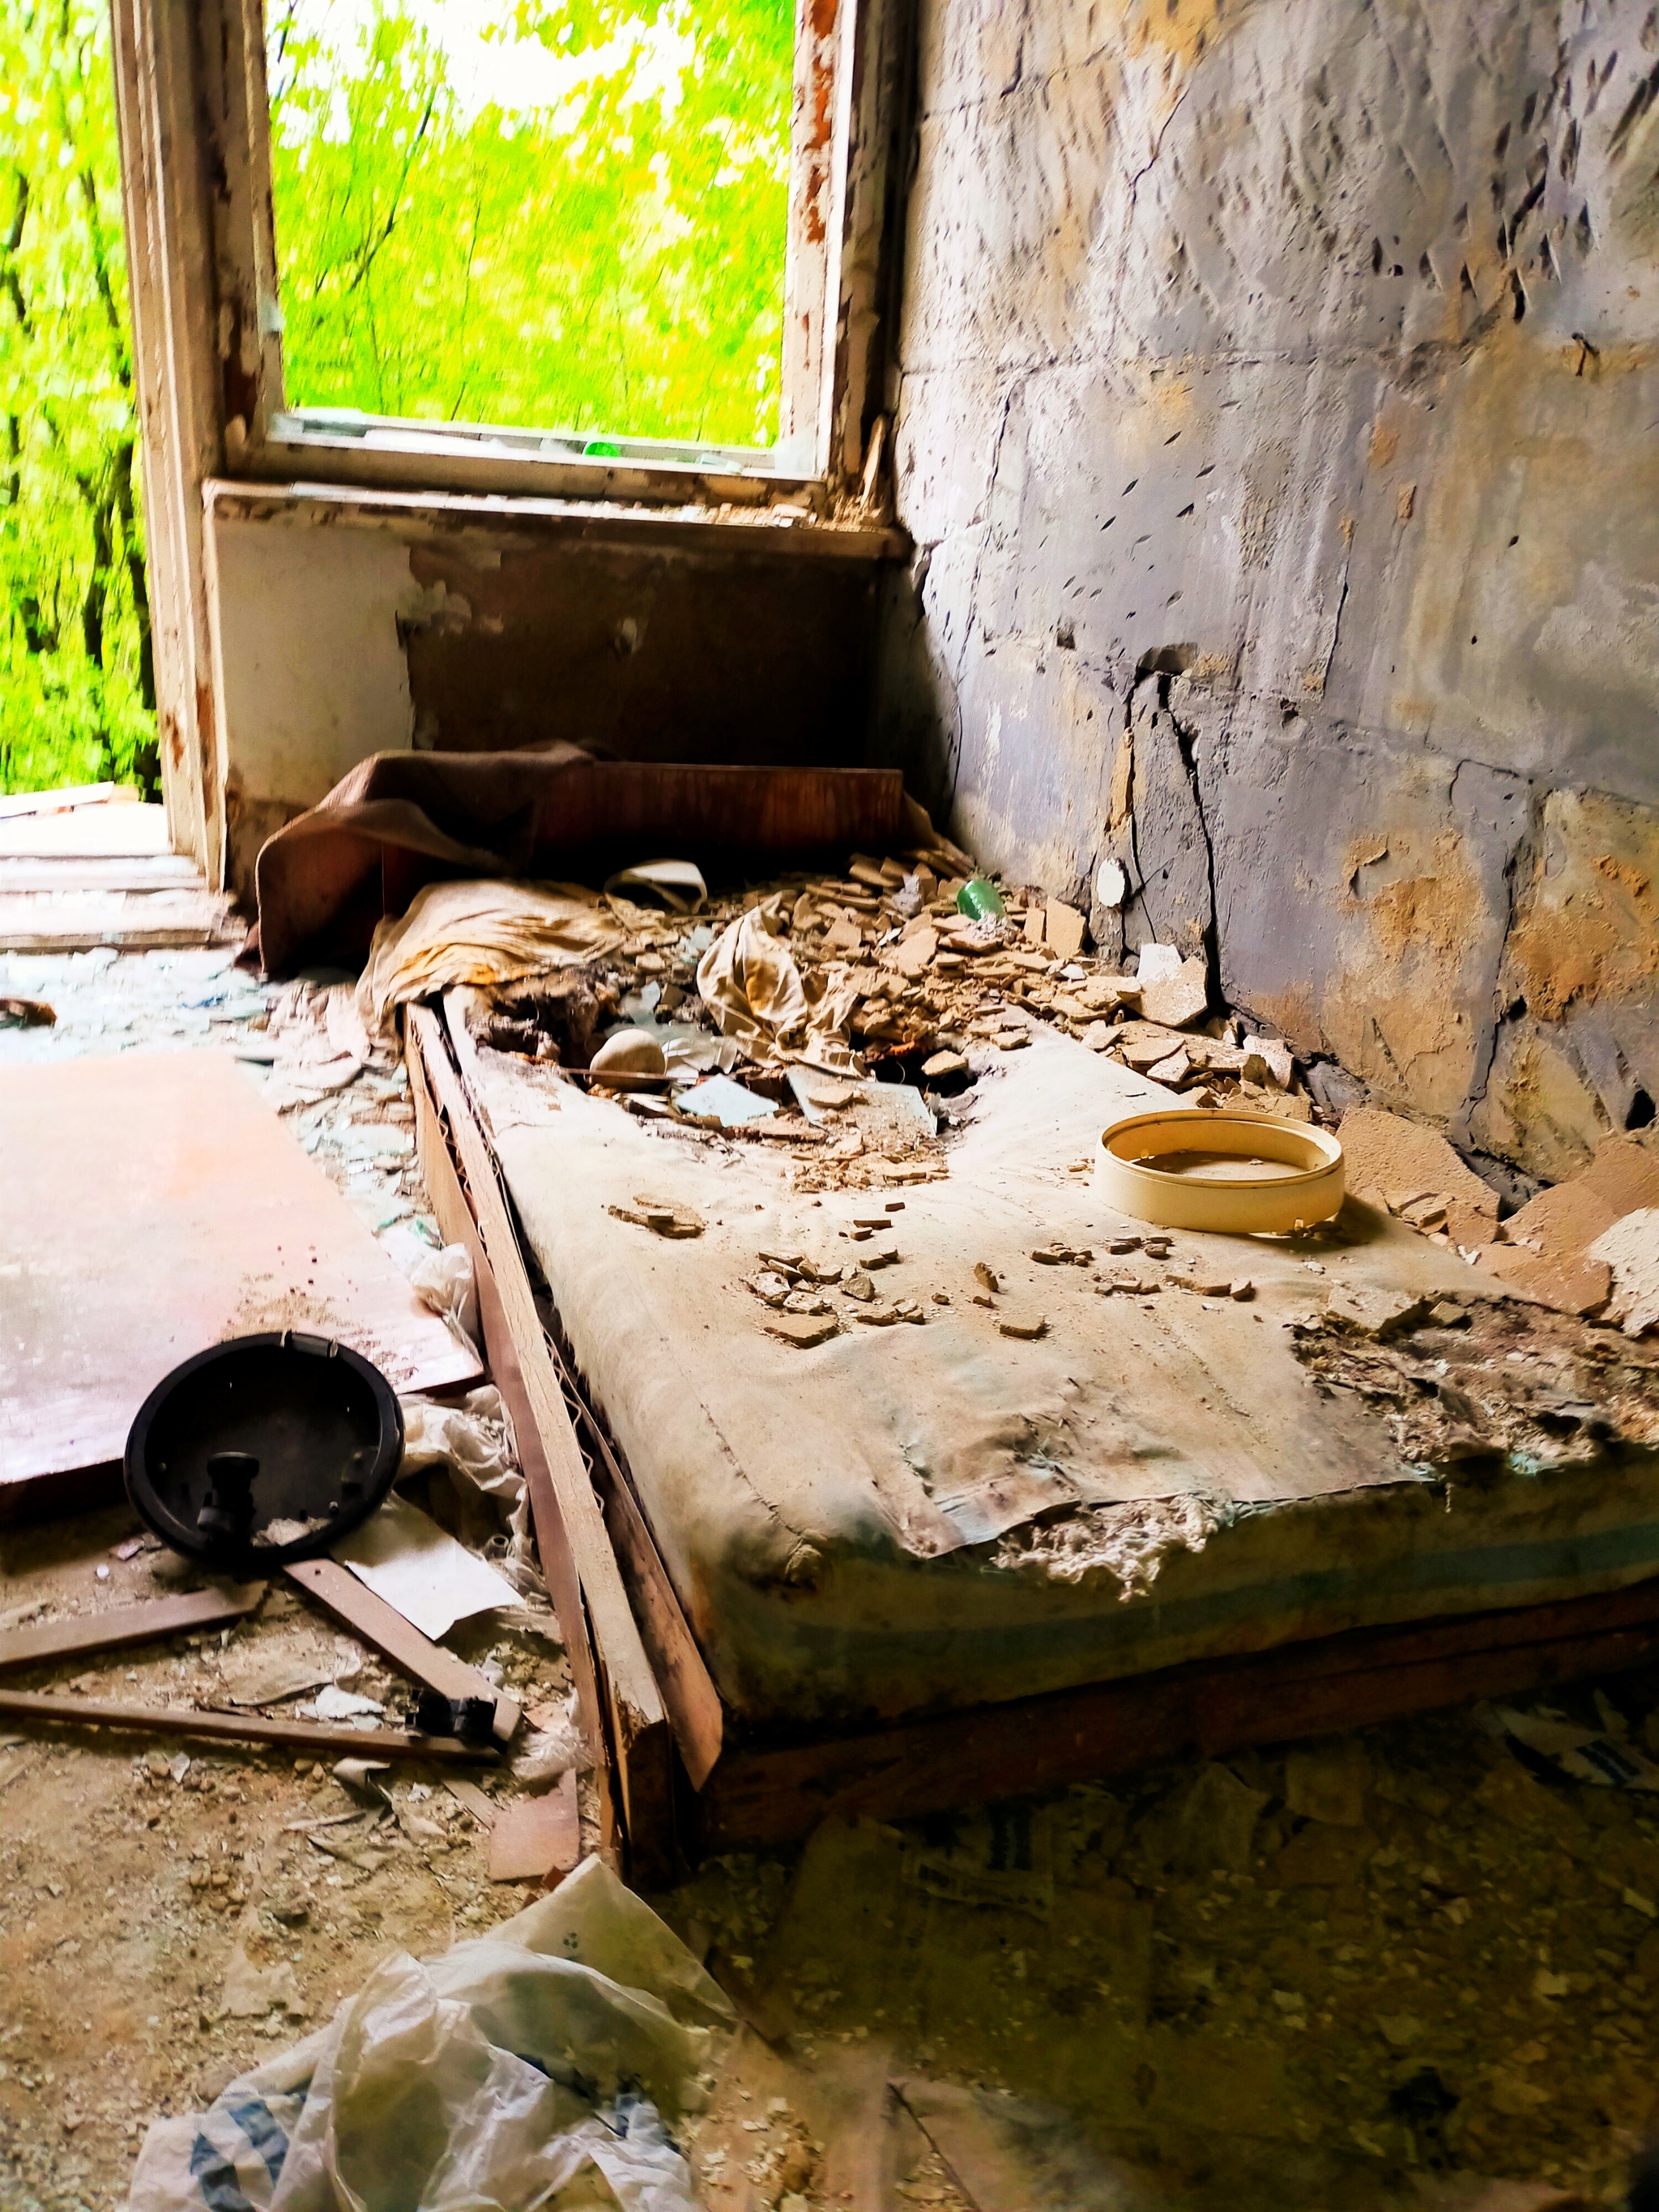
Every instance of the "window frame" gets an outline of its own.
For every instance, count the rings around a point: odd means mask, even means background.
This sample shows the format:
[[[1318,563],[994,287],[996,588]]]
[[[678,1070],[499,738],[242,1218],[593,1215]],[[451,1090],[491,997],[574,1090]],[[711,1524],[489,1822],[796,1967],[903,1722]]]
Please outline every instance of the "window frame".
[[[534,425],[446,424],[287,405],[283,379],[280,278],[274,229],[263,0],[201,0],[204,87],[213,140],[213,251],[223,396],[223,475],[260,481],[308,481],[374,489],[484,492],[664,505],[763,505],[796,502],[819,514],[842,504],[864,470],[872,395],[879,401],[880,371],[847,339],[880,318],[866,294],[880,283],[890,228],[892,98],[902,42],[894,37],[902,0],[796,0],[779,442],[773,449],[741,449],[599,433],[619,453],[584,456],[578,436]]]

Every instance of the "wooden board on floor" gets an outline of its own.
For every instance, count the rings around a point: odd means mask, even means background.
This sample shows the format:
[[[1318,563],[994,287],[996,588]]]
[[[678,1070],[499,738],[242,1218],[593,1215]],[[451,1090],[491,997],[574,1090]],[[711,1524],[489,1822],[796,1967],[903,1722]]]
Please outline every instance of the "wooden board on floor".
[[[1659,1654],[1659,1578],[1619,1591],[1537,1607],[1364,1631],[951,1714],[857,1736],[726,1755],[698,1802],[702,1844],[711,1851],[798,1841],[829,1815],[896,1819],[1048,1790],[1162,1764],[1368,1726],[1478,1698],[1505,1695],[1642,1666]]]
[[[246,933],[223,896],[198,886],[134,891],[115,890],[9,890],[0,886],[0,951],[40,954],[66,953],[106,946],[131,951],[199,948],[238,943]]]
[[[0,855],[125,856],[167,854],[170,850],[164,809],[161,805],[102,804],[0,818]]]
[[[53,1723],[167,1736],[176,1735],[220,1741],[258,1743],[351,1759],[408,1759],[440,1763],[489,1763],[496,1757],[494,1747],[396,1729],[368,1729],[188,1707],[163,1707],[48,1692],[27,1692],[0,1689],[0,1717],[21,1722]]]
[[[453,1701],[477,1698],[492,1702],[495,1709],[495,1733],[499,1741],[507,1742],[518,1728],[521,1710],[517,1701],[496,1687],[481,1672],[432,1640],[337,1560],[325,1557],[295,1562],[283,1570],[289,1577],[409,1675]]]
[[[161,1639],[190,1632],[217,1628],[241,1620],[259,1606],[267,1585],[258,1582],[125,1605],[15,1628],[0,1634],[0,1672],[9,1672]]]
[[[572,1870],[580,1856],[579,1808],[574,1773],[568,1770],[551,1790],[542,1795],[520,1798],[496,1808],[491,1828],[488,1861],[491,1881],[554,1881]]]
[[[0,1518],[59,1510],[118,1492],[118,1462],[133,1419],[149,1391],[181,1361],[231,1336],[287,1328],[339,1340],[377,1364],[398,1392],[448,1388],[478,1379],[478,1363],[418,1299],[391,1259],[228,1054],[211,1050],[63,1059],[0,1069],[0,1153],[6,1188],[0,1211],[0,1270],[5,1330],[0,1443]]]
[[[195,863],[185,856],[165,854],[108,857],[12,856],[0,849],[0,893],[85,891],[148,893],[161,890],[200,890],[202,879]]]

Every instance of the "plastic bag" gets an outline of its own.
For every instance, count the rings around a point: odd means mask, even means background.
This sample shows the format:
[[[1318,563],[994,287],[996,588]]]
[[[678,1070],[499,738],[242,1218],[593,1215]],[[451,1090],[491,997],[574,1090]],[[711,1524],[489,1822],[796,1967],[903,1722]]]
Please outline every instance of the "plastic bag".
[[[597,1858],[587,1859],[552,1893],[485,1936],[422,1963],[403,1953],[388,1957],[324,2030],[228,2086],[206,2113],[160,2120],[149,2130],[132,2179],[128,2212],[525,2212],[556,2203],[566,2188],[588,2203],[607,2201],[592,2185],[597,2172],[623,2212],[697,2212],[690,2168],[672,2142],[672,2128],[700,2108],[735,2021],[726,1998],[671,1930]]]
[[[476,1352],[480,1331],[477,1295],[471,1257],[465,1247],[456,1243],[430,1253],[410,1270],[409,1279],[422,1304],[446,1321],[468,1349]]]
[[[544,1583],[533,1561],[529,1499],[518,1462],[510,1416],[499,1391],[490,1384],[475,1389],[458,1406],[446,1406],[413,1396],[401,1400],[405,1427],[404,1449],[398,1480],[399,1487],[422,1492],[417,1478],[425,1474],[424,1498],[429,1510],[461,1540],[477,1549],[509,1581],[523,1601],[543,1609],[549,1605]],[[446,1476],[450,1504],[433,1494],[433,1477]]]
[[[459,1406],[438,1404],[416,1396],[401,1400],[404,1422],[404,1444],[399,1474],[410,1474],[442,1463],[458,1473],[478,1491],[497,1500],[508,1510],[519,1501],[523,1484],[507,1412],[498,1389],[488,1384],[471,1391]]]

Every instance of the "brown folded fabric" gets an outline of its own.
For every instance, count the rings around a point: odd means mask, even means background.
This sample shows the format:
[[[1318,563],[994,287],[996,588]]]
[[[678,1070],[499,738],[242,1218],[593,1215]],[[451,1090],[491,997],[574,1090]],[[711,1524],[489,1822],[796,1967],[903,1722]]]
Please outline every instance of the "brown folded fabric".
[[[258,926],[246,953],[273,976],[325,957],[355,964],[365,956],[374,926],[387,913],[400,913],[421,884],[442,876],[568,877],[597,884],[617,866],[671,855],[723,872],[844,863],[849,851],[945,850],[921,810],[905,796],[899,770],[622,762],[598,759],[574,744],[556,743],[538,750],[475,754],[421,752],[380,754],[360,764],[317,805],[268,839],[257,860]]]

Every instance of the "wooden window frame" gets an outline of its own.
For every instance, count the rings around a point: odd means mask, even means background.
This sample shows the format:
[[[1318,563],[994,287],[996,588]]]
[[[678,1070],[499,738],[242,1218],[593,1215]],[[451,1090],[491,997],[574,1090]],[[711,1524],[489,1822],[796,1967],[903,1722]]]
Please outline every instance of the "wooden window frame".
[[[834,532],[836,553],[875,562],[895,556],[884,453],[891,333],[897,302],[919,0],[797,0],[783,372],[785,452],[755,467],[710,465],[703,456],[635,441],[614,459],[541,450],[544,440],[484,441],[471,431],[375,440],[289,433],[283,422],[279,300],[270,187],[262,0],[112,0],[118,112],[149,557],[163,787],[172,843],[222,884],[227,862],[224,795],[231,767],[216,710],[216,639],[207,508],[226,483],[386,495],[434,513],[459,495],[523,507],[605,508],[623,556],[631,544],[654,556],[677,518],[719,521],[719,511],[766,510],[768,558],[816,555],[819,532]]]
[[[309,481],[366,489],[512,494],[653,504],[757,504],[798,501],[819,513],[841,504],[861,472],[869,425],[847,404],[865,392],[844,336],[860,322],[864,277],[881,263],[886,179],[871,176],[871,153],[887,150],[876,94],[883,72],[861,66],[892,0],[796,0],[780,431],[775,448],[750,449],[629,437],[625,428],[603,433],[615,456],[586,457],[583,437],[539,426],[445,425],[288,404],[283,380],[280,276],[273,220],[263,0],[200,0],[203,55],[215,177],[213,244],[223,396],[224,476],[264,481]]]

